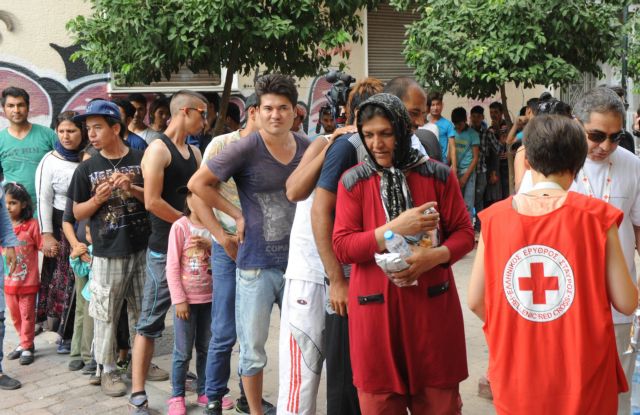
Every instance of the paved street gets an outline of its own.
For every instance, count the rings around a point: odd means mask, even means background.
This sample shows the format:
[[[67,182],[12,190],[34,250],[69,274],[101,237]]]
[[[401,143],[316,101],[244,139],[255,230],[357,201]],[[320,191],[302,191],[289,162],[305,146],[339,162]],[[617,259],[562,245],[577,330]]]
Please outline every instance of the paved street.
[[[78,372],[69,372],[67,368],[68,356],[56,355],[56,334],[46,332],[36,338],[36,360],[31,366],[20,366],[17,360],[11,361],[4,360],[3,365],[6,373],[18,378],[24,385],[21,389],[14,391],[0,391],[0,414],[5,415],[23,414],[34,415],[57,414],[74,415],[127,414],[126,405],[127,397],[115,398],[106,397],[100,392],[100,388],[88,384],[88,377]],[[476,415],[494,414],[493,408],[490,402],[477,396],[477,379],[486,370],[488,354],[480,322],[466,307],[466,291],[473,258],[473,253],[457,263],[454,267],[458,289],[463,306],[470,377],[461,384],[461,393],[464,405],[463,414]],[[265,398],[275,404],[277,400],[277,347],[279,324],[278,313],[275,309],[272,315],[271,333],[267,347],[269,362],[265,372]],[[169,397],[170,391],[169,381],[163,382],[148,382],[146,390],[150,397],[150,406],[155,414],[166,414],[166,401]],[[163,339],[157,346],[154,362],[163,368],[169,370],[171,365],[172,317],[167,317],[168,328]],[[8,319],[4,348],[5,355],[17,345],[17,338],[12,323]],[[326,414],[325,391],[323,379],[318,400],[318,414]],[[202,409],[195,405],[196,394],[188,393],[189,415],[202,413]],[[238,396],[238,378],[234,375],[230,383],[234,398]],[[232,367],[237,367],[237,346],[233,356]],[[226,411],[230,414],[235,411]]]

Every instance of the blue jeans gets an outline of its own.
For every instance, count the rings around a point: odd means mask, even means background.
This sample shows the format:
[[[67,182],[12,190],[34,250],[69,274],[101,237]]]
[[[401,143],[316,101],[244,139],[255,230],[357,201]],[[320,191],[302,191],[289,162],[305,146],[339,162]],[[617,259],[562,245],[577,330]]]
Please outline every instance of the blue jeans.
[[[211,323],[211,303],[206,303],[202,304],[189,304],[190,314],[188,320],[183,320],[174,315],[174,343],[171,384],[172,384],[172,397],[185,397],[185,384],[193,349],[195,342],[196,354],[197,392],[198,396],[203,395],[205,390],[205,371],[207,359],[207,350],[211,335],[210,327]]]
[[[228,383],[230,376],[230,364],[232,349],[236,342],[235,302],[236,288],[236,264],[226,253],[221,245],[213,241],[211,258],[214,288],[213,292],[211,312],[211,337],[208,350],[205,391],[209,401],[219,400],[229,392]]]
[[[265,347],[269,332],[271,311],[275,303],[281,308],[285,285],[284,270],[273,268],[243,269],[237,268],[236,298],[236,327],[240,345],[239,368],[240,376],[253,376],[261,372],[266,365],[267,359]]]
[[[467,182],[463,188],[461,189],[466,208],[468,212],[470,220],[473,224],[473,211],[475,202],[476,184],[476,173],[475,171],[470,174]],[[467,170],[458,176],[461,177]]]
[[[153,339],[161,337],[165,327],[165,321],[166,315],[171,305],[171,299],[166,276],[166,254],[160,253],[147,249],[146,256],[146,277],[143,290],[143,295],[140,315],[136,327],[137,334]]]

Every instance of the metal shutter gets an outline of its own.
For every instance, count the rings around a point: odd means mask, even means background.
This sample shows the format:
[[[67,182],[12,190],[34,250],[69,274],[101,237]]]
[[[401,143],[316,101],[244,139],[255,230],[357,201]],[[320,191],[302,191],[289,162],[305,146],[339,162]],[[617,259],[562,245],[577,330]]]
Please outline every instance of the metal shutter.
[[[406,65],[402,52],[404,48],[403,44],[406,30],[405,26],[411,24],[417,17],[412,13],[396,11],[386,3],[380,4],[376,11],[367,11],[368,75],[379,79],[385,82],[397,76],[414,76],[413,70]]]

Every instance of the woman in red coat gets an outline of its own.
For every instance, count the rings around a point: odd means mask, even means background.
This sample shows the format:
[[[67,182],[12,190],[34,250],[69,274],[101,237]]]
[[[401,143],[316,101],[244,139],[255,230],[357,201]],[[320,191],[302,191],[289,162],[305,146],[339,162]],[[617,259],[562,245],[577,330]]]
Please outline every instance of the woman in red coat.
[[[415,414],[458,414],[461,406],[457,384],[468,376],[462,313],[452,271],[450,266],[473,248],[474,235],[455,174],[447,166],[429,159],[411,147],[411,134],[409,116],[403,104],[397,97],[387,94],[377,94],[361,105],[357,115],[358,130],[369,154],[367,160],[346,172],[339,184],[333,240],[335,253],[341,262],[353,264],[349,292],[349,324],[354,383],[357,389],[363,414],[404,414],[407,407]],[[374,254],[385,251],[384,232],[389,230],[413,240],[437,226],[440,232],[441,246],[428,248],[413,246],[413,255],[406,260],[411,266],[403,271],[387,276],[374,260]],[[435,205],[440,215],[424,215],[425,209]]]

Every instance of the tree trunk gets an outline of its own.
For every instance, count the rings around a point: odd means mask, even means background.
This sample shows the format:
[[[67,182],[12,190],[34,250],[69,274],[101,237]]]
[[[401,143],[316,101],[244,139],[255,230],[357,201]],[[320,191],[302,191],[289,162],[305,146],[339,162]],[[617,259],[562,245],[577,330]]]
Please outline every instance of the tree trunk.
[[[231,92],[233,77],[237,69],[239,48],[232,44],[231,45],[231,55],[225,78],[223,93],[221,98],[220,107],[213,134],[214,137],[223,133],[224,125],[226,119],[227,109]]]
[[[500,86],[500,88],[501,102],[503,106],[505,119],[509,125],[510,126],[512,125],[512,121],[509,110],[508,109],[507,102],[506,89],[504,84]]]

